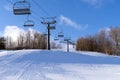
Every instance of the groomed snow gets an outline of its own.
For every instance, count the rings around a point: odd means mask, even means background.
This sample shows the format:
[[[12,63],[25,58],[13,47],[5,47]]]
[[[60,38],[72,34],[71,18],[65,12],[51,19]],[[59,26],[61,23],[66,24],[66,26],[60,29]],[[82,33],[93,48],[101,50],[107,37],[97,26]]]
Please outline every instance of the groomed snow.
[[[95,52],[79,52],[73,51],[68,53],[64,51],[56,50],[49,51],[37,50],[19,50],[17,51],[0,51],[0,80],[120,80],[120,57],[112,56],[107,55]]]

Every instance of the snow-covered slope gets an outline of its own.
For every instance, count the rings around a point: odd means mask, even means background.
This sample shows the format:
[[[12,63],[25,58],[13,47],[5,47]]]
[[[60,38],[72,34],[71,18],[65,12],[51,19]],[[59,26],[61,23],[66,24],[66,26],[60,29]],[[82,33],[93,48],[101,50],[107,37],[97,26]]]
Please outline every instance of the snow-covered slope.
[[[0,51],[0,80],[119,80],[120,78],[120,57],[104,55],[104,54],[93,52],[79,52],[73,51],[69,53],[68,53],[64,51],[56,50],[51,51],[35,50],[19,50],[17,51]]]

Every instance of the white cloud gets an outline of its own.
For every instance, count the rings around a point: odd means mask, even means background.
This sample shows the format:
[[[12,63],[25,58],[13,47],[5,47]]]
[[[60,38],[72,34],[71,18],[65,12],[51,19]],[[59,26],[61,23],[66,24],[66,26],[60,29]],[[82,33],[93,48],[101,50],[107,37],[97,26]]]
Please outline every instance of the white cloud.
[[[115,1],[113,0],[80,0],[86,3],[95,7],[96,8],[100,7],[105,4],[108,3],[113,3]]]
[[[101,4],[103,0],[81,0],[91,5],[94,5]]]
[[[82,29],[86,27],[85,25],[84,27],[78,24],[67,17],[66,17],[62,15],[60,17],[60,22],[61,24],[65,24],[79,30],[80,29]],[[88,26],[88,25],[87,24],[87,26]]]
[[[0,37],[1,37],[3,33],[0,31]]]
[[[12,38],[12,42],[13,40],[14,42],[18,40],[17,39],[20,34],[24,34],[25,32],[23,29],[16,26],[6,26],[4,32],[4,37],[11,37]]]
[[[16,42],[18,38],[20,35],[25,35],[29,30],[31,34],[32,37],[33,35],[36,31],[37,30],[31,29],[33,28],[28,28],[28,30],[26,31],[23,29],[17,26],[6,26],[4,30],[3,35],[5,37],[11,37],[12,41],[15,42]],[[38,32],[40,33],[41,32],[37,31]]]

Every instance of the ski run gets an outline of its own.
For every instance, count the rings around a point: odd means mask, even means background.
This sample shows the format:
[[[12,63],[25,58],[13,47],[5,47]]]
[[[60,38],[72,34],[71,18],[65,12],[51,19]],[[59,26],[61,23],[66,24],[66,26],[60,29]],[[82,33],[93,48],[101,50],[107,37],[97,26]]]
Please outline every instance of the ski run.
[[[10,51],[6,51],[2,50],[1,52],[0,50],[0,80],[120,80],[120,57],[115,56],[111,56],[95,52],[88,52],[78,51],[80,52],[74,51],[68,52],[57,50],[53,50],[49,51],[45,50],[24,50]]]

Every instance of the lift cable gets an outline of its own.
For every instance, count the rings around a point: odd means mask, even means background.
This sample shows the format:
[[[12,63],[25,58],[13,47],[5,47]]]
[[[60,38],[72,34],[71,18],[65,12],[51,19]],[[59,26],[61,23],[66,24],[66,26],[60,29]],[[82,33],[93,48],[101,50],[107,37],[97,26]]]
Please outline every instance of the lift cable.
[[[44,9],[43,8],[43,7],[34,0],[32,0],[37,6],[39,8],[48,16],[50,16],[50,14]]]
[[[7,1],[11,4],[14,4],[12,1],[8,0],[5,1]]]
[[[31,15],[32,18],[39,21],[41,20],[37,18],[39,17],[37,17],[33,16],[36,15],[36,13],[35,12],[31,10],[34,14],[34,15]],[[15,3],[10,0],[5,0],[12,5]],[[18,1],[19,0],[17,0],[17,1]]]

